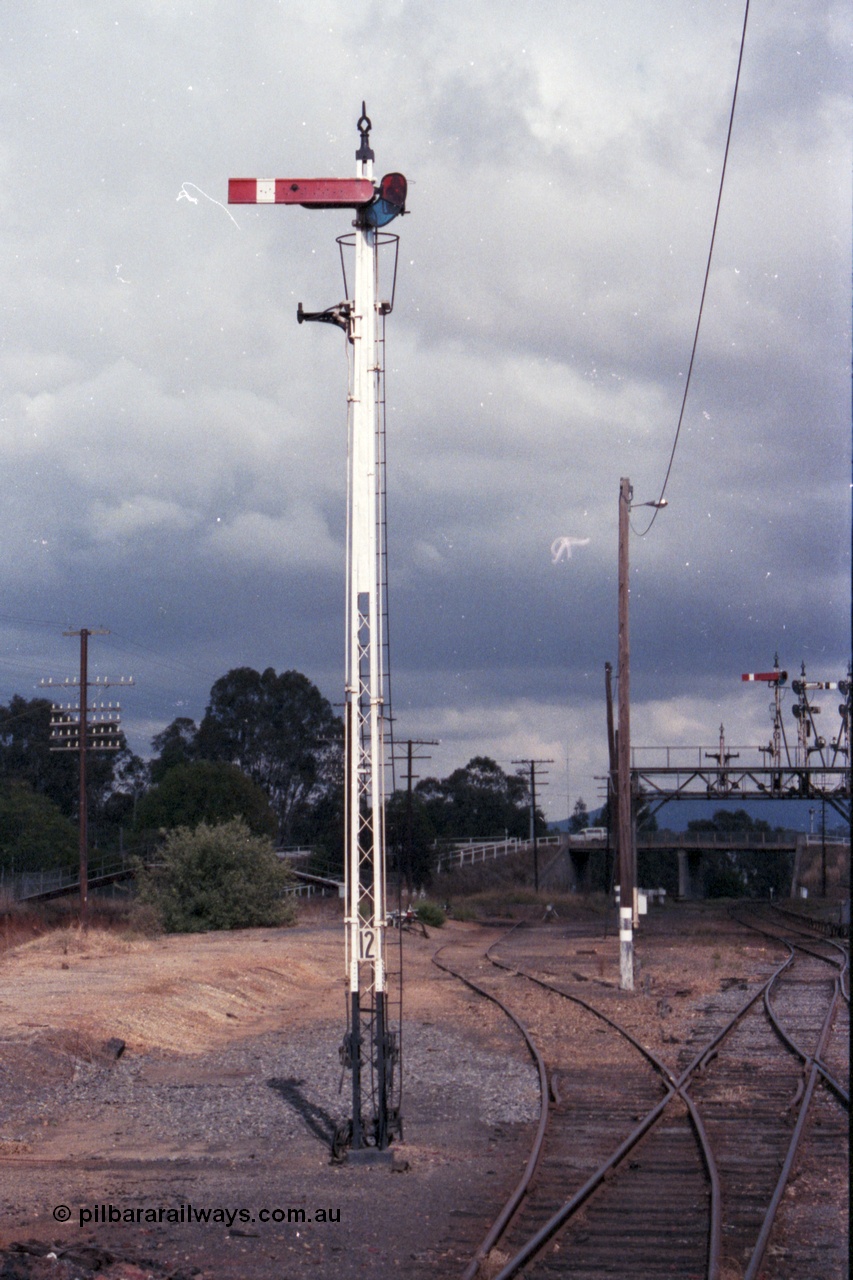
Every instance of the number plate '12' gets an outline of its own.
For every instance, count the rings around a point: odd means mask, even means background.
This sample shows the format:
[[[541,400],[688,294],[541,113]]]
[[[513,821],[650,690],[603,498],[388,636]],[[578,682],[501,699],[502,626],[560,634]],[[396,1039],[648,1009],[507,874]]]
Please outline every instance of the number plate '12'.
[[[375,930],[371,928],[359,928],[359,961],[371,961],[375,959],[375,945],[376,939]]]

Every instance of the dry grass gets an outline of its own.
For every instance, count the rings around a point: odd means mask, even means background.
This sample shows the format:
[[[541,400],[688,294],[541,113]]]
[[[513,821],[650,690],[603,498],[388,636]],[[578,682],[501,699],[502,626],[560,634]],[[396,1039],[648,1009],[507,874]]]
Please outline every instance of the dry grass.
[[[72,925],[50,931],[22,944],[17,950],[24,952],[70,955],[105,956],[135,952],[146,951],[151,947],[149,942],[109,928],[95,927],[84,929],[77,925]]]
[[[583,915],[603,915],[609,904],[603,895],[579,895],[542,890],[538,894],[531,888],[521,886],[489,887],[450,898],[450,915],[459,920],[479,920],[489,918],[524,919],[537,922],[543,919],[549,905],[560,920]],[[448,901],[439,894],[438,901]]]

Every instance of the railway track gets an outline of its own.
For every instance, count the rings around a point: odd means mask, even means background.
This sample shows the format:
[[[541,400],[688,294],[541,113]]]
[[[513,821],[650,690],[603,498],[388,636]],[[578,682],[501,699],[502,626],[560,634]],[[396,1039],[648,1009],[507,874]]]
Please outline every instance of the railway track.
[[[786,922],[764,913],[736,927],[759,929],[777,955],[765,976],[745,992],[737,985],[701,1006],[674,1065],[663,1061],[616,1016],[614,993],[601,988],[587,998],[552,972],[559,964],[529,944],[536,933],[557,942],[555,930],[514,930],[478,956],[436,954],[435,963],[502,1007],[519,1026],[539,1071],[542,1104],[537,1135],[520,1182],[474,1254],[463,1280],[511,1280],[515,1275],[593,1277],[617,1274],[624,1277],[728,1280],[776,1275],[814,1280],[845,1274],[832,1260],[847,1257],[828,1210],[823,1230],[803,1222],[803,1195],[810,1187],[820,1215],[820,1179],[831,1184],[827,1202],[838,1203],[834,1180],[847,1176],[849,982],[846,949],[836,942],[794,934]]]

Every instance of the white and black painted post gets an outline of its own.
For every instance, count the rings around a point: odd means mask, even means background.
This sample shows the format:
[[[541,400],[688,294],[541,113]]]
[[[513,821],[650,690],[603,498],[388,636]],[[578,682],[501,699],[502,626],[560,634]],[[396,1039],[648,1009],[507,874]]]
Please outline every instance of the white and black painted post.
[[[348,1028],[340,1055],[352,1074],[352,1113],[350,1142],[354,1150],[372,1146],[385,1149],[401,1123],[392,1099],[392,1075],[398,1054],[397,1035],[389,1025],[385,935],[387,922],[385,836],[386,700],[384,542],[384,464],[382,402],[384,320],[394,304],[378,298],[378,252],[380,245],[397,239],[378,230],[405,210],[406,180],[400,173],[387,174],[376,187],[373,178],[374,154],[369,145],[371,123],[362,104],[355,179],[236,179],[229,181],[229,202],[298,204],[311,208],[354,208],[354,232],[338,242],[355,248],[354,296],[322,312],[297,311],[298,322],[317,320],[344,328],[351,352],[348,406],[345,716],[345,791],[346,965]]]
[[[633,902],[634,882],[633,837],[631,792],[629,595],[629,523],[633,490],[629,479],[623,477],[620,481],[618,535],[618,735],[617,743],[618,837],[620,880],[619,925],[620,953],[620,987],[631,992],[634,988]]]

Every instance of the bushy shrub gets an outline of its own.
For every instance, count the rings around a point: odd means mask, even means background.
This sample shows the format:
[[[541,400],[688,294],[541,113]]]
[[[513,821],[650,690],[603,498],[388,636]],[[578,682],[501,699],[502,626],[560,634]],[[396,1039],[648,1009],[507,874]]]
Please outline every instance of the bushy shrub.
[[[444,910],[438,904],[428,901],[424,901],[419,904],[416,910],[417,917],[423,924],[435,927],[440,927],[445,923],[446,917]]]
[[[56,804],[46,796],[35,792],[29,784],[23,781],[13,779],[0,782],[0,866],[9,871],[38,871],[57,867],[72,866],[78,854],[79,842],[77,829],[61,812]]]
[[[253,835],[241,818],[215,826],[201,823],[193,829],[182,827],[170,832],[149,865],[141,867],[137,876],[140,902],[155,908],[166,932],[192,932],[287,924],[294,919],[294,906],[281,895],[291,879],[289,868],[277,858],[270,840]]]
[[[705,893],[707,898],[738,898],[744,896],[745,891],[743,879],[736,869],[732,868],[722,867],[713,869],[707,874],[705,882]]]

